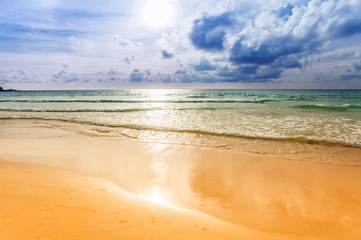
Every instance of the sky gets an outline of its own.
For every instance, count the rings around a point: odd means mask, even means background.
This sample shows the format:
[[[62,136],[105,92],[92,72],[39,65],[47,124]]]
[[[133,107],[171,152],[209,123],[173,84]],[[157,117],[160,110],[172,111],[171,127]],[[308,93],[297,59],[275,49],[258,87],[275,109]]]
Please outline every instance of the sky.
[[[299,89],[342,88],[361,89],[361,0],[355,0],[288,0],[254,0],[250,1],[234,0],[215,1],[211,0],[51,0],[0,0],[0,84],[3,88],[28,89],[107,89],[130,88],[206,88]]]

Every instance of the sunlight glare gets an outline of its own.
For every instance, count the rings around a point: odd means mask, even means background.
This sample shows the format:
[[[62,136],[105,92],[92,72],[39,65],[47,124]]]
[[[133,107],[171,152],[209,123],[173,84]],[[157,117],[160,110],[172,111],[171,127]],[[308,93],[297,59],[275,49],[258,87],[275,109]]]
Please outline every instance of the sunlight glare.
[[[153,191],[150,197],[150,201],[160,204],[164,205],[168,204],[164,196],[160,191],[154,190]]]
[[[142,19],[144,24],[149,27],[154,29],[158,29],[163,28],[169,25],[172,19],[173,15],[173,7],[171,3],[171,0],[148,0],[146,1],[145,1],[143,9],[141,15],[142,13]]]

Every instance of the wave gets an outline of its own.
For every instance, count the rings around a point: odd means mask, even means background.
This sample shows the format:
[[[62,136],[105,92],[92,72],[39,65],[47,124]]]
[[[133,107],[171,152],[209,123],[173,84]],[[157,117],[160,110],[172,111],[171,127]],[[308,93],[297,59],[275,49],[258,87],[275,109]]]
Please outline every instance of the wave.
[[[359,105],[346,104],[337,106],[328,105],[315,105],[309,104],[311,105],[298,105],[293,107],[293,108],[309,110],[315,110],[334,111],[338,111],[338,112],[350,110],[361,110],[361,106]]]
[[[257,103],[276,102],[280,102],[277,100],[268,99],[256,100],[257,99],[251,100],[197,100],[111,100],[107,99],[93,100],[34,100],[11,99],[7,100],[0,100],[0,102],[8,102],[31,103]]]
[[[211,110],[209,111],[219,110],[216,108],[206,107],[204,108],[140,108],[118,109],[17,109],[5,108],[1,109],[0,107],[0,112],[26,112],[57,113],[88,113],[86,112],[93,113],[117,113],[136,112],[151,111],[172,110],[180,111],[189,110]],[[232,108],[221,108],[221,110],[228,109],[234,109]]]
[[[197,95],[193,96],[189,96],[185,98],[193,98],[198,99],[198,98],[202,99],[209,98],[209,96],[200,95]]]
[[[271,137],[253,136],[231,133],[222,133],[199,130],[178,129],[157,127],[145,126],[129,124],[121,124],[99,123],[74,119],[65,119],[53,117],[35,117],[31,116],[27,117],[6,117],[0,116],[0,120],[22,119],[31,120],[48,120],[66,122],[104,127],[117,128],[122,128],[142,131],[148,131],[163,132],[192,134],[199,135],[221,137],[234,138],[238,138],[254,140],[266,140],[284,142],[295,142],[309,144],[330,145],[332,146],[337,145],[341,146],[361,148],[361,144],[357,143],[343,142],[337,142],[321,140],[314,139],[310,139],[306,137]]]
[[[287,97],[286,100],[290,101],[301,102],[307,101],[311,101],[315,100],[315,97],[311,96],[289,96],[291,97]]]
[[[0,109],[0,111],[5,112],[35,112],[54,113],[73,113],[80,112],[78,113],[85,112],[105,112],[103,113],[110,112],[133,112],[144,111],[148,111],[163,110],[160,108],[143,108],[123,109],[12,109],[6,108],[4,109]]]

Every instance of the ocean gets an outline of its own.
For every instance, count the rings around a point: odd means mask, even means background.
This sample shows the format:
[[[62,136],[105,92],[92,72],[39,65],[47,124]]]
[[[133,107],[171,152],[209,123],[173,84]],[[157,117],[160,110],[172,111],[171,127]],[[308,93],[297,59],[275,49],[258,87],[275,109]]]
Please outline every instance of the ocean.
[[[132,138],[136,138],[146,141],[161,141],[200,145],[204,144],[196,139],[198,135],[205,135],[238,138],[288,140],[299,142],[333,143],[357,147],[361,147],[361,90],[206,90],[184,89],[134,89],[130,90],[80,90],[58,91],[32,91],[0,92],[0,119],[35,119],[58,120],[93,125],[99,128],[99,134],[119,134]],[[194,134],[195,137],[182,140],[177,134]],[[101,127],[107,127],[112,130],[103,131]],[[158,133],[153,136],[150,132]]]

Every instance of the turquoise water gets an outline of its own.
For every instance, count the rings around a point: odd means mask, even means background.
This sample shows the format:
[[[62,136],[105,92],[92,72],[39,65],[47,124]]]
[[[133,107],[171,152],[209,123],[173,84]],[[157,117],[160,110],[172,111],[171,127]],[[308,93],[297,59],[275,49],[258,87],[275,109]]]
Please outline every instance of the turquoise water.
[[[20,118],[51,119],[93,124],[98,125],[141,130],[147,129],[168,132],[191,132],[240,137],[282,139],[292,139],[298,141],[310,140],[342,144],[361,147],[361,90],[182,90],[178,89],[166,90],[98,90],[66,91],[34,91],[0,92],[0,118]]]

